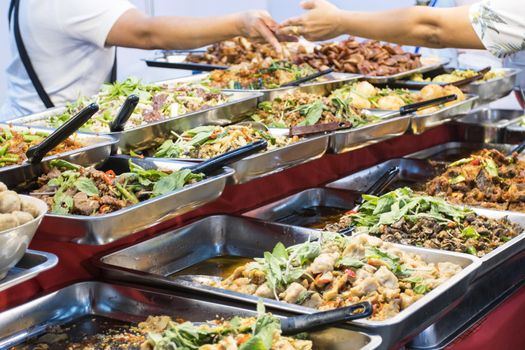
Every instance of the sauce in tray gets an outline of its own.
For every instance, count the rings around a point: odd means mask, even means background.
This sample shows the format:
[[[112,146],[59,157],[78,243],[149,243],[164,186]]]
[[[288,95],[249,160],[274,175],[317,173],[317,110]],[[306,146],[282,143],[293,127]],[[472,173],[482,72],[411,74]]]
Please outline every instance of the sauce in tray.
[[[168,276],[168,278],[172,278],[183,275],[201,275],[218,276],[225,278],[232,274],[236,268],[253,261],[253,259],[245,257],[228,255],[226,256],[213,257],[208,259],[186,268]]]
[[[309,207],[294,211],[293,213],[281,218],[275,221],[284,224],[317,229],[322,229],[328,224],[338,222],[339,220],[350,208],[343,208],[320,206],[316,206],[312,207]]]

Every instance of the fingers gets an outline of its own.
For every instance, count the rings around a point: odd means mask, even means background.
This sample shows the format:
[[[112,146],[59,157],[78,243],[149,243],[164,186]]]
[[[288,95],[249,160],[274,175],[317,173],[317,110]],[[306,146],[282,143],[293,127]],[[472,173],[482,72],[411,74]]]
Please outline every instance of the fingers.
[[[303,18],[301,17],[293,17],[284,21],[281,25],[281,27],[287,27],[302,26],[303,24]]]
[[[309,1],[305,1],[301,2],[301,7],[306,10],[310,10],[314,9],[317,5],[317,1],[315,0],[307,0]]]
[[[277,52],[282,52],[282,48],[279,42],[272,31],[270,29],[265,23],[263,20],[259,20],[255,26],[255,29],[261,37],[263,37],[266,41],[272,45]]]

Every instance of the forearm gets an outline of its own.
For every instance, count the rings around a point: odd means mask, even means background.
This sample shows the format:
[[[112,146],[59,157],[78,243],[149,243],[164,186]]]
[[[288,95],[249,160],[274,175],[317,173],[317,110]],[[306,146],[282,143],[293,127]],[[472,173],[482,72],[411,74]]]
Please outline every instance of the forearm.
[[[413,7],[379,12],[359,12],[341,11],[340,22],[344,33],[362,37],[408,45],[438,48],[448,47],[463,48],[484,48],[468,20],[468,8],[444,8],[440,9],[424,7]]]
[[[238,19],[236,15],[225,15],[227,16],[197,18],[181,17],[152,17],[148,20],[149,24],[149,30],[146,48],[151,49],[188,49],[200,47],[207,45],[236,36],[241,35],[239,27]]]

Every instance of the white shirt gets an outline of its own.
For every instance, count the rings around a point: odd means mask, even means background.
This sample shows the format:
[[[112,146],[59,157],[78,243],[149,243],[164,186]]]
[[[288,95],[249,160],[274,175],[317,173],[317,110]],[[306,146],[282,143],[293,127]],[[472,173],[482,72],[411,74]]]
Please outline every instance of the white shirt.
[[[481,40],[486,49],[498,57],[504,57],[525,49],[525,0],[485,0],[471,6],[470,11],[470,19],[474,29]]]
[[[56,107],[81,96],[90,96],[96,93],[102,84],[109,79],[114,60],[115,48],[105,46],[107,36],[115,23],[123,13],[134,7],[128,0],[20,0],[19,20],[21,35],[32,64],[44,88]],[[0,120],[6,120],[44,110],[45,106],[36,92],[19,57],[14,37],[11,30],[10,46],[13,57],[6,71],[8,86],[6,102],[0,111]]]

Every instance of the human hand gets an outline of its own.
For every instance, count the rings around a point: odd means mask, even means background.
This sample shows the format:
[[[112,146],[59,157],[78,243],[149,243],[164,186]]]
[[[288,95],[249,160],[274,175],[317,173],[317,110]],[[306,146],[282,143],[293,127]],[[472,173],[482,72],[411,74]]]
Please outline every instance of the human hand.
[[[310,0],[301,2],[301,6],[308,12],[298,17],[290,18],[281,24],[281,30],[287,33],[297,35],[301,35],[310,41],[325,40],[331,39],[340,35],[344,34],[342,28],[341,11],[334,5],[328,1],[324,0]]]
[[[240,35],[253,39],[263,39],[272,45],[277,52],[282,52],[282,48],[275,33],[279,30],[279,26],[277,22],[275,22],[269,13],[263,10],[253,10],[244,12],[238,14],[239,18],[239,27]]]

